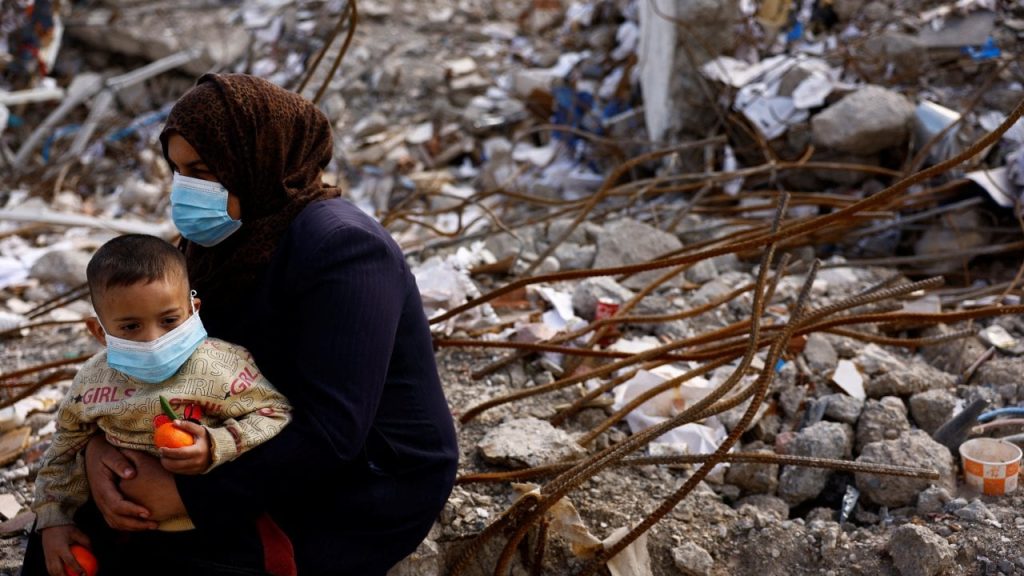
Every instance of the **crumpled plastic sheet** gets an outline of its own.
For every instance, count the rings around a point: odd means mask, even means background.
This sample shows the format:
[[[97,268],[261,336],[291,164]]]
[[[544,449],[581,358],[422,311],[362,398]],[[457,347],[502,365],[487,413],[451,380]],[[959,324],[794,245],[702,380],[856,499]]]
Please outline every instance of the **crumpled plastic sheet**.
[[[679,413],[711,392],[714,386],[707,379],[698,377],[659,394],[648,400],[626,415],[626,422],[634,434],[656,425]],[[650,444],[651,453],[704,454],[713,453],[727,436],[724,426],[715,418],[710,418],[703,423],[689,423],[667,432]],[[641,370],[631,379],[616,389],[613,410],[619,410],[634,398],[669,379],[679,375],[683,372],[670,366],[662,366],[649,371]]]
[[[579,558],[590,559],[598,550],[610,548],[630,531],[629,525],[618,528],[602,541],[592,534],[580,516],[576,508],[568,498],[562,498],[546,512],[550,532],[569,542],[573,554]],[[650,556],[647,547],[647,535],[645,532],[607,562],[607,567],[613,576],[652,576]],[[540,487],[530,483],[513,483],[513,489],[516,494],[516,500],[525,496],[540,497]]]

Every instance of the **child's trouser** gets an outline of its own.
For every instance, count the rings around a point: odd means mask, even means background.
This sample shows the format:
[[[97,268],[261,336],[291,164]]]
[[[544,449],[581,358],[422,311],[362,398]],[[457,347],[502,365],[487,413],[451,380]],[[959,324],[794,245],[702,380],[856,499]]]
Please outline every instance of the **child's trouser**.
[[[109,528],[93,502],[89,501],[75,515],[76,526],[90,537],[92,550],[99,561],[99,576],[136,576],[140,574],[186,576],[294,576],[294,564],[289,543],[280,531],[266,518],[255,524],[251,522],[240,522],[235,529],[216,531],[193,530],[178,532],[144,531],[140,532],[120,532]],[[47,576],[40,533],[34,531],[31,535],[20,576]]]

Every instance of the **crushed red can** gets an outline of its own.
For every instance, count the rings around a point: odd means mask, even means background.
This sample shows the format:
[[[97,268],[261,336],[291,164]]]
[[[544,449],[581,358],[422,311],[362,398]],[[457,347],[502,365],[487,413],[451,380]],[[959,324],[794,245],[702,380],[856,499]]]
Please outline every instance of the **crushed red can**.
[[[620,303],[610,298],[598,298],[594,317],[595,321],[613,317],[618,311],[620,307]],[[613,343],[618,337],[620,333],[616,325],[611,325],[600,328],[599,331],[603,331],[604,335],[598,342],[599,346],[606,347]]]
[[[620,304],[614,300],[609,298],[599,298],[596,305],[594,320],[600,320],[612,317],[619,311]]]

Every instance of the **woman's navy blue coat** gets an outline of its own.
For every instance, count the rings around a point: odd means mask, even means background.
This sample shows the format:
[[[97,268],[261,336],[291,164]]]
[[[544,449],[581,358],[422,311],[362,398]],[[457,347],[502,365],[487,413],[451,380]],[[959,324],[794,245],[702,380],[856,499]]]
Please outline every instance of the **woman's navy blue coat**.
[[[416,547],[436,518],[453,486],[458,454],[453,423],[437,374],[430,334],[414,279],[397,244],[381,226],[346,200],[334,199],[312,203],[296,217],[265,271],[249,290],[224,301],[204,300],[201,315],[210,335],[247,346],[262,371],[294,404],[294,420],[281,434],[233,462],[202,476],[177,476],[177,487],[196,526],[230,530],[237,520],[267,509],[293,539],[300,574],[381,574]]]

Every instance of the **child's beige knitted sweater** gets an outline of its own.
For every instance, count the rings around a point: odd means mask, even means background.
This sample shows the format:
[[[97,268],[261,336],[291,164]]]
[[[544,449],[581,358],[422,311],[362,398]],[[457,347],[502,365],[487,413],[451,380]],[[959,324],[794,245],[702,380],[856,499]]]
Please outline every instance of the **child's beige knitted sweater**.
[[[37,528],[71,524],[74,513],[90,496],[85,472],[83,448],[95,433],[101,430],[112,445],[160,456],[153,442],[154,418],[161,413],[160,396],[167,398],[177,414],[183,417],[202,411],[198,420],[208,429],[211,446],[212,468],[233,458],[276,435],[290,420],[290,403],[258,371],[249,352],[244,347],[208,337],[174,376],[159,384],[147,384],[110,368],[104,351],[89,360],[78,373],[57,414],[57,429],[37,477],[33,509],[37,515]],[[187,516],[162,522],[159,529],[170,531],[193,529],[192,521]]]

